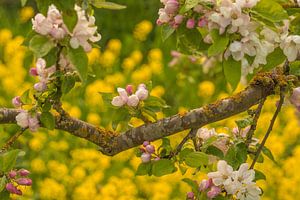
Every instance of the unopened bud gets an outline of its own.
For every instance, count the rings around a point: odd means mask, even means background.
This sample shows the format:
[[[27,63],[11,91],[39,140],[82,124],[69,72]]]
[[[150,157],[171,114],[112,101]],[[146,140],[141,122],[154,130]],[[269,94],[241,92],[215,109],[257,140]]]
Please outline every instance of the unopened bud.
[[[20,185],[31,186],[32,184],[32,180],[28,178],[20,178],[15,181]]]
[[[147,145],[146,147],[146,151],[151,154],[155,152],[155,147],[152,145]]]
[[[16,177],[17,173],[15,170],[13,170],[8,173],[9,178],[13,179],[14,178]]]
[[[12,104],[17,108],[22,106],[22,102],[20,96],[17,96],[12,99]]]
[[[29,71],[30,75],[34,76],[38,76],[37,68],[31,68]]]
[[[141,156],[141,159],[143,163],[146,163],[150,161],[151,159],[151,154],[147,153],[143,153]]]
[[[30,173],[28,170],[24,169],[20,169],[18,172],[20,176],[28,176]]]

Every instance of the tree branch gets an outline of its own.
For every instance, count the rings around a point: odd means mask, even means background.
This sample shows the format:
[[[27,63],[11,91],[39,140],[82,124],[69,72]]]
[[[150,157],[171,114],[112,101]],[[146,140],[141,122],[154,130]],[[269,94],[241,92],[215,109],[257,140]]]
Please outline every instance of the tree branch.
[[[218,101],[214,103],[190,111],[183,116],[175,115],[157,121],[153,123],[148,123],[136,128],[133,128],[125,132],[120,134],[100,128],[86,122],[67,116],[56,116],[56,129],[67,131],[73,135],[79,137],[84,138],[98,145],[102,153],[111,156],[126,150],[142,144],[145,141],[153,141],[164,137],[169,136],[181,131],[189,129],[196,129],[202,126],[224,119],[242,112],[259,103],[261,99],[273,94],[276,86],[278,83],[286,78],[282,73],[274,72],[270,73],[258,74],[249,86],[244,90],[230,97]],[[0,124],[16,123],[15,118],[20,111],[21,110],[2,108],[0,111]]]

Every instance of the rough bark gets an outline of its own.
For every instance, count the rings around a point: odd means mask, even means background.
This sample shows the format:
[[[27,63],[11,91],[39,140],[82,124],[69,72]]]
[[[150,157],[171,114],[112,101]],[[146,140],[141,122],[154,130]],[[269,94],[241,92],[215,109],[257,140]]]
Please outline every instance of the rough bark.
[[[100,151],[104,154],[112,156],[116,154],[139,145],[146,141],[152,141],[166,137],[187,129],[196,128],[224,119],[242,112],[259,103],[260,100],[270,95],[274,94],[275,88],[283,79],[284,81],[283,75],[279,76],[275,73],[269,73],[267,74],[259,75],[246,89],[230,97],[217,101],[216,102],[187,112],[184,116],[176,115],[159,120],[153,123],[147,123],[139,127],[131,129],[125,132],[120,134],[100,128],[86,122],[67,116],[56,116],[56,129],[66,131],[77,137],[84,138],[96,144],[100,147]],[[0,108],[0,124],[16,123],[15,118],[20,111],[16,109]]]

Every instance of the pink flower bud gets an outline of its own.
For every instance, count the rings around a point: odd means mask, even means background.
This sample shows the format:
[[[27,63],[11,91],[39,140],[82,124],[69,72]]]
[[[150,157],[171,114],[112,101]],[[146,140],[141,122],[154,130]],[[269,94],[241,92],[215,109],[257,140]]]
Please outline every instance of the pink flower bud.
[[[18,172],[20,176],[28,176],[30,173],[28,170],[24,169],[20,169]]]
[[[156,22],[157,25],[160,26],[164,23],[159,20],[161,19],[157,19]]]
[[[195,20],[191,18],[192,19],[188,19],[186,25],[187,28],[189,29],[193,29],[195,25]]]
[[[131,95],[132,93],[133,95],[133,86],[131,85],[127,85],[126,88],[126,92]]]
[[[221,188],[220,188],[216,186],[212,186],[211,188],[207,193],[207,197],[210,198],[214,198],[220,194],[221,192]]]
[[[154,157],[154,161],[156,161],[160,160],[160,157],[156,157],[155,159]]]
[[[151,143],[148,141],[144,141],[143,144],[144,148],[145,147]]]
[[[46,83],[42,82],[41,82],[34,84],[34,89],[39,92],[42,92],[46,90],[47,88],[47,87]]]
[[[146,147],[146,151],[151,154],[155,152],[155,147],[152,145],[147,145]]]
[[[143,153],[141,156],[141,159],[143,163],[146,163],[150,161],[151,159],[151,154],[147,153]]]
[[[149,94],[147,93],[149,93],[147,89],[143,88],[139,88],[136,92],[135,94],[136,94],[139,100],[143,100],[147,99]]]
[[[177,24],[181,24],[184,18],[183,15],[176,15],[174,18],[174,22]]]
[[[9,178],[13,179],[14,178],[16,177],[17,173],[15,170],[13,170],[8,173]]]
[[[40,127],[39,122],[39,121],[36,116],[32,117],[30,116],[28,119],[29,127],[30,131],[35,132],[36,132],[39,127]]]
[[[30,75],[34,76],[38,76],[37,68],[30,68],[29,72],[30,74]]]
[[[213,185],[212,180],[213,179],[209,179],[207,180],[202,180],[199,186],[199,191],[204,191],[211,187]]]
[[[6,186],[6,190],[13,194],[22,195],[22,191],[18,189],[11,183],[7,183]]]
[[[20,178],[15,181],[20,185],[31,186],[32,184],[32,180],[28,178]]]
[[[22,106],[22,102],[20,96],[17,96],[12,99],[12,104],[17,108]]]
[[[139,103],[139,99],[137,95],[134,94],[134,95],[129,96],[128,98],[127,105],[132,107],[136,107]]]
[[[171,56],[177,58],[181,56],[181,53],[177,51],[173,50],[171,52]]]
[[[113,98],[111,104],[114,106],[119,107],[123,106],[126,102],[123,101],[122,97],[118,96],[117,96]]]
[[[189,200],[193,200],[195,196],[193,192],[188,192],[186,196],[187,199]]]
[[[179,7],[179,2],[176,0],[168,0],[166,3],[165,8],[165,12],[170,15],[172,15],[176,13]]]
[[[198,23],[198,27],[205,27],[208,23],[208,21],[204,18],[203,18],[199,20]]]

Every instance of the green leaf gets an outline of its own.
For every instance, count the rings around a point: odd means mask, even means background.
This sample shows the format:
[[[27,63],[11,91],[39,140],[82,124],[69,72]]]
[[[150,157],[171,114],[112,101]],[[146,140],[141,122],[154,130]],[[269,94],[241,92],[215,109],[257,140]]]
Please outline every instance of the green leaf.
[[[198,5],[199,2],[201,2],[201,0],[186,0],[184,5],[183,6],[180,10],[180,13],[184,13],[195,7],[197,5]]]
[[[176,171],[176,167],[175,167],[173,162],[171,160],[165,159],[161,159],[157,161],[153,161],[152,168],[152,174],[159,177],[165,175],[170,174]]]
[[[163,42],[167,40],[175,31],[176,30],[172,27],[168,25],[163,25],[161,29],[162,40]]]
[[[250,125],[252,125],[253,121],[253,119],[251,118],[244,118],[246,119],[236,120],[235,122],[237,125],[239,129],[241,129],[245,128]]]
[[[149,116],[155,120],[157,120],[157,117],[155,112],[149,108],[145,107],[141,109],[142,115],[147,118]]]
[[[298,76],[300,76],[300,61],[295,61],[291,63],[290,64],[290,74]]]
[[[182,162],[184,160],[187,155],[193,152],[194,152],[194,150],[190,148],[185,148],[181,150],[179,154],[179,158]]]
[[[196,168],[201,166],[202,165],[207,165],[208,163],[208,155],[202,152],[193,152],[189,154],[185,157],[185,162],[188,166]]]
[[[10,193],[6,190],[4,190],[1,192],[0,193],[1,200],[11,200],[10,195]]]
[[[147,107],[154,107],[163,108],[167,108],[169,107],[164,100],[154,96],[151,96],[147,98],[144,102],[144,106]]]
[[[214,56],[224,52],[224,51],[227,47],[229,42],[229,37],[226,35],[219,35],[219,32],[216,30],[215,30],[211,32],[212,40],[213,38],[213,43],[208,49],[208,56]]]
[[[7,152],[3,154],[0,154],[0,169],[2,172],[6,172],[10,171],[14,167],[18,156],[21,151],[18,149],[14,149],[16,150],[12,150]]]
[[[111,2],[106,2],[102,0],[95,0],[91,2],[93,6],[95,6],[97,8],[102,8],[116,10],[125,9],[126,7],[126,6]]]
[[[273,0],[260,0],[257,4],[253,9],[257,14],[266,19],[272,22],[280,22],[283,20],[288,18],[288,15],[281,5]]]
[[[196,194],[199,192],[199,188],[197,187],[199,187],[196,181],[192,180],[188,178],[185,178],[181,180],[186,183],[191,187],[193,192]]]
[[[22,94],[20,98],[23,104],[31,104],[32,102],[31,98],[30,97],[30,89],[27,90]]]
[[[75,85],[75,77],[71,75],[68,75],[64,77],[62,83],[62,92],[63,94],[67,94]]]
[[[42,112],[40,118],[40,120],[45,127],[51,130],[53,130],[55,127],[55,119],[53,115],[49,112]]]
[[[232,91],[234,91],[238,85],[239,81],[240,83],[241,73],[241,63],[240,61],[236,61],[231,57],[229,57],[228,60],[224,60],[223,63],[223,72],[228,83],[231,85]]]
[[[263,66],[263,69],[267,71],[272,69],[274,68],[285,61],[286,57],[283,53],[283,52],[279,47],[277,48],[271,53],[267,56],[267,64]]]
[[[235,169],[239,169],[238,168],[241,164],[246,162],[247,158],[247,148],[246,144],[241,142],[242,143],[235,144],[237,145],[232,145],[227,152],[224,158],[225,161]]]
[[[275,163],[277,165],[278,164],[273,155],[270,149],[268,149],[265,145],[262,149],[262,153]]]
[[[238,160],[239,164],[245,163],[247,159],[247,153],[248,155],[247,147],[245,143],[241,142],[241,143],[236,144],[236,159]]]
[[[137,171],[136,172],[136,176],[151,175],[152,163],[150,162],[148,163],[141,163],[138,167]]]
[[[206,151],[205,153],[211,155],[217,156],[218,158],[223,159],[224,157],[224,153],[218,148],[212,145],[213,146],[209,146]]]
[[[255,170],[255,181],[260,180],[266,180],[266,177],[264,173],[258,170]]]
[[[88,66],[88,59],[86,54],[82,47],[80,47],[76,49],[70,48],[68,49],[67,56],[70,60],[71,62],[74,66],[79,74],[80,77],[83,82],[85,82],[87,78]]]
[[[65,10],[62,15],[63,16],[63,20],[66,25],[69,31],[70,29],[71,33],[72,31],[76,25],[77,21],[77,14],[75,10],[67,9],[69,10]]]
[[[28,0],[21,0],[21,6],[24,7],[26,5],[27,1]]]
[[[0,192],[4,189],[7,181],[6,176],[3,176],[0,180]]]
[[[51,49],[55,46],[54,42],[52,41],[48,38],[44,36],[38,35],[36,35],[30,40],[29,45],[29,49],[34,52],[35,55],[39,58],[40,58],[48,54]]]

